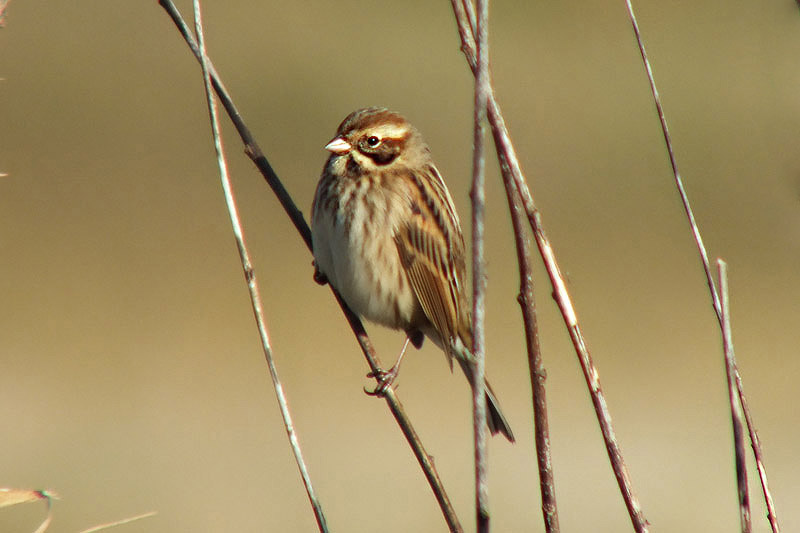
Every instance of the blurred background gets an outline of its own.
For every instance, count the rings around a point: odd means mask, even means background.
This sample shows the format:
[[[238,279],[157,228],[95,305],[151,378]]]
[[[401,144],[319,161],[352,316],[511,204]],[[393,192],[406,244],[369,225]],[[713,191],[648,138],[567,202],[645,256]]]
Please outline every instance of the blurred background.
[[[51,489],[60,495],[51,532],[70,532],[152,510],[159,514],[118,531],[313,531],[316,527],[289,448],[260,346],[217,175],[199,66],[157,2],[11,2],[0,35],[0,170],[0,268],[0,486]],[[624,4],[497,2],[491,8],[491,58],[497,94],[595,359],[632,480],[653,531],[736,531],[738,523],[731,429],[720,337],[696,250],[676,192],[653,103]],[[798,403],[800,288],[800,15],[796,2],[645,2],[635,5],[669,122],[682,175],[712,260],[721,256],[729,263],[734,337],[741,374],[764,448],[769,478],[784,531],[800,531],[800,414]],[[307,215],[328,142],[348,112],[367,105],[384,105],[404,113],[425,135],[465,222],[469,220],[472,84],[448,2],[203,2],[209,54],[271,163]],[[329,291],[312,282],[311,257],[224,118],[227,154],[265,305],[274,353],[313,480],[333,531],[444,531],[444,522],[428,486],[385,404],[364,394],[366,364]],[[529,375],[516,295],[519,283],[509,220],[494,158],[488,164],[488,372],[518,438],[514,446],[498,438],[490,443],[492,525],[497,532],[542,530],[533,442]],[[563,531],[613,532],[631,530],[575,356],[541,269],[536,278],[559,512]],[[451,375],[440,352],[428,344],[405,359],[398,392],[436,464],[466,531],[474,530],[470,390],[461,374]],[[0,531],[32,531],[44,516],[44,504],[0,509]],[[390,365],[402,344],[402,333],[367,326],[384,363]],[[750,470],[754,531],[768,531],[754,470]],[[181,1],[183,15],[191,16],[191,2]]]

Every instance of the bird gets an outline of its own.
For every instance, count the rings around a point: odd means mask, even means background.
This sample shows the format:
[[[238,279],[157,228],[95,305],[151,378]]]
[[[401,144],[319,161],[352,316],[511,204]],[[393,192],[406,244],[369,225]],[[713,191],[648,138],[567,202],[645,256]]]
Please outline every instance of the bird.
[[[473,384],[471,308],[466,287],[465,242],[453,200],[420,132],[402,115],[381,107],[369,107],[354,111],[341,122],[334,137],[324,148],[330,153],[322,171],[313,200],[311,223],[314,278],[319,284],[330,283],[356,314],[375,323],[405,332],[406,338],[396,363],[391,369],[376,376],[379,380],[378,393],[393,382],[409,343],[419,349],[427,337],[444,352],[451,369],[453,358],[458,362],[469,382]],[[489,383],[484,382],[487,407],[487,423],[492,434],[502,433],[511,443],[515,438]]]

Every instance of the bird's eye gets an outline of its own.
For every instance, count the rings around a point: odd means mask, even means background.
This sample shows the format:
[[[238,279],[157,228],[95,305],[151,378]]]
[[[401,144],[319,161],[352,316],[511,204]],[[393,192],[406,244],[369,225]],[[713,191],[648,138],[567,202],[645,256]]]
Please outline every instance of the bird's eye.
[[[380,144],[380,139],[376,136],[369,136],[366,141],[369,147],[375,148],[376,147]]]

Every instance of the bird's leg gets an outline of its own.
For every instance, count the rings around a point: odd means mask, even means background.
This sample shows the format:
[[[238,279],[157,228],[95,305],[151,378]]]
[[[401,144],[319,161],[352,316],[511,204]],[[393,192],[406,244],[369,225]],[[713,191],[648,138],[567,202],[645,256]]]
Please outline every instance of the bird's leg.
[[[365,392],[370,395],[382,395],[388,387],[392,385],[398,374],[400,365],[408,345],[411,341],[411,337],[408,334],[396,362],[388,371],[380,370],[368,373],[366,377],[376,378],[378,384],[372,392],[365,389]]]

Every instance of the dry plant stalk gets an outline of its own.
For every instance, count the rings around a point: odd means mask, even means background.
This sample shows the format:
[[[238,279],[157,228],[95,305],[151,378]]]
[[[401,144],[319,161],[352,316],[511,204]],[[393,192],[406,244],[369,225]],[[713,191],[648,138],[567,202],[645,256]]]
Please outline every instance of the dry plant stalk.
[[[311,233],[307,222],[267,160],[242,118],[210,61],[207,61],[207,69],[210,82],[238,133],[245,147],[245,151],[260,171],[309,249],[311,248]],[[462,528],[435,468],[432,459],[425,450],[393,388],[386,387],[382,396],[408,441],[439,504],[450,531],[461,532]],[[381,375],[381,364],[360,320],[344,302],[335,290],[331,288],[359,344],[371,370],[376,376]],[[185,22],[171,0],[158,0],[160,4],[171,18],[198,61],[202,61],[202,56]]]
[[[510,180],[504,180],[505,188],[513,225],[520,277],[520,291],[517,299],[521,309],[526,338],[534,415],[535,442],[539,474],[542,512],[546,533],[556,533],[560,532],[555,491],[555,483],[552,468],[545,385],[546,375],[539,343],[538,326],[535,306],[531,244],[526,232],[526,219],[519,195]]]
[[[153,511],[103,524],[102,524],[80,531],[80,533],[93,533],[110,529],[117,526],[123,525],[156,515],[158,512]]]
[[[748,487],[743,429],[743,418],[740,400],[736,387],[734,358],[734,352],[730,320],[727,269],[726,263],[718,258],[717,262],[718,268],[719,290],[721,297],[721,310],[723,347],[734,440],[736,472],[740,513],[740,520],[742,533],[751,533],[750,502]]]
[[[707,252],[679,172],[667,123],[650,64],[632,5],[631,0],[626,0],[626,5],[646,72],[661,126],[676,186],[700,256],[715,313],[723,336],[723,345],[726,341],[724,312],[713,278]],[[749,409],[744,392],[742,381],[737,368],[734,355],[731,350],[732,371],[736,382],[736,393],[738,400],[730,405],[741,404],[747,426],[768,513],[767,517],[773,533],[780,533],[776,511],[768,483],[761,445]],[[735,441],[736,454],[740,449]],[[740,482],[739,486],[741,495],[742,486]],[[736,419],[736,412],[731,414]],[[742,522],[744,527],[744,516]]]
[[[484,122],[486,118],[486,103],[489,90],[488,21],[488,0],[477,0],[478,10],[477,31],[477,73],[475,77],[474,98],[473,174],[471,191],[472,219],[473,308],[472,312],[473,334],[473,380],[472,384],[473,402],[473,422],[475,465],[475,494],[476,528],[479,533],[488,533],[490,520],[488,497],[488,470],[486,420],[486,405],[484,389],[485,375],[485,355],[484,340],[486,279],[484,249],[485,219],[485,170],[484,147]]]
[[[36,501],[43,500],[47,501],[47,515],[43,521],[33,533],[44,533],[48,528],[53,518],[53,500],[59,499],[58,495],[53,492],[45,490],[17,489],[13,488],[0,488],[0,508]]]
[[[196,33],[207,103],[220,178],[229,215],[251,301],[252,308],[261,340],[263,352],[269,368],[288,438],[320,531],[327,533],[328,529],[325,517],[313,487],[291,417],[272,353],[259,287],[246,244],[223,150],[216,105],[213,95],[202,26],[202,18],[199,0],[193,0]]]
[[[737,392],[745,418],[751,442],[751,446],[755,459],[763,494],[768,512],[767,517],[773,533],[780,533],[780,529],[774,503],[771,492],[769,488],[767,476],[764,464],[761,444],[744,394],[743,385],[737,366],[734,359],[733,371],[737,387]]]
[[[610,413],[599,380],[599,376],[584,341],[572,303],[559,269],[551,246],[542,226],[540,214],[536,208],[521,169],[498,104],[491,88],[487,100],[489,121],[500,161],[503,178],[515,188],[523,206],[554,290],[554,296],[561,312],[580,362],[592,400],[612,467],[634,528],[638,533],[648,531],[648,523],[642,512],[637,498],[633,491],[632,484],[613,430]],[[471,3],[466,0],[451,0],[462,42],[462,48],[473,74],[477,76],[477,65],[475,43],[475,14]]]

